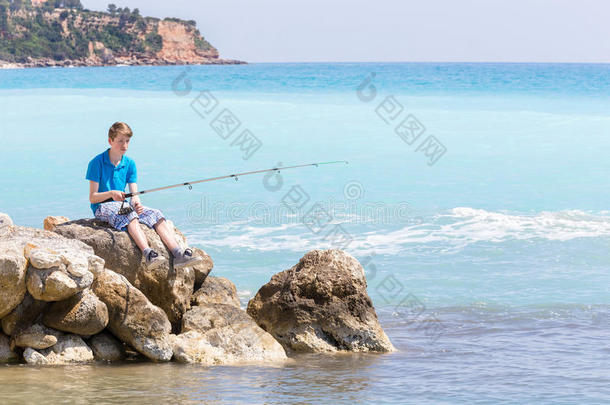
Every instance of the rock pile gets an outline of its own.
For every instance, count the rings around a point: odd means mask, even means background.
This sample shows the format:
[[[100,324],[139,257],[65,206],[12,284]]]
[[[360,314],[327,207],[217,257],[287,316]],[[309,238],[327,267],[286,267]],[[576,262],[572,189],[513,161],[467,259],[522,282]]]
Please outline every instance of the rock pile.
[[[286,351],[390,351],[394,348],[380,326],[368,295],[362,267],[354,258],[341,251],[311,251],[296,266],[274,276],[249,303],[247,312],[241,309],[235,285],[226,278],[208,276],[213,266],[212,259],[202,250],[193,247],[194,253],[203,258],[203,264],[176,271],[172,265],[172,256],[162,243],[155,231],[141,225],[151,247],[168,259],[168,264],[151,271],[144,266],[141,253],[127,233],[116,231],[98,220],[86,219],[71,221],[64,217],[47,217],[44,222],[45,230],[16,226],[6,214],[0,215],[0,363],[59,364],[96,361],[122,361],[133,357],[162,362],[171,360],[208,365],[280,362],[287,360]],[[170,223],[179,245],[187,246],[185,236]]]

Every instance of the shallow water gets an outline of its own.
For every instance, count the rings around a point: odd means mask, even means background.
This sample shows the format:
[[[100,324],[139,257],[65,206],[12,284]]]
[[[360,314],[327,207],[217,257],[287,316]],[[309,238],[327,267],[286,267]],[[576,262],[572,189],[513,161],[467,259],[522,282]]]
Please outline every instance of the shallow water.
[[[453,403],[608,403],[610,255],[609,166],[606,152],[610,146],[610,65],[470,64],[258,64],[241,66],[40,69],[0,71],[0,135],[2,142],[0,209],[20,225],[40,227],[45,216],[91,217],[84,176],[88,160],[106,148],[105,134],[112,121],[126,120],[135,131],[128,154],[137,161],[140,189],[273,166],[345,159],[351,164],[283,171],[280,188],[269,178],[255,176],[144,195],[143,203],[160,209],[184,232],[190,243],[206,250],[215,260],[214,274],[228,277],[236,284],[243,304],[275,273],[293,266],[308,249],[338,246],[324,235],[337,224],[352,238],[346,249],[364,264],[370,293],[384,328],[400,352],[386,355],[360,354],[344,356],[302,355],[292,364],[279,367],[204,367],[169,364],[100,365],[50,368],[0,367],[3,401],[51,399],[55,402],[133,402],[304,403],[324,402]],[[231,139],[221,139],[190,105],[206,88],[264,143],[248,160]],[[377,113],[381,101],[392,95],[404,108],[400,118],[412,113],[448,150],[433,166],[415,145],[407,145]],[[333,217],[322,231],[309,227],[302,218],[318,203]],[[295,212],[282,205],[293,186],[300,186],[310,199]],[[355,89],[374,71],[375,101],[362,102]]]

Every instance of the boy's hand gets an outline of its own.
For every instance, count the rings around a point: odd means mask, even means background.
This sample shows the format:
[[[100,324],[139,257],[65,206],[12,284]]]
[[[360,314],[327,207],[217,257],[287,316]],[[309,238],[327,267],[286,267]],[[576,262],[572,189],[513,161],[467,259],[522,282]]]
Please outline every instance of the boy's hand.
[[[115,201],[123,201],[125,198],[125,193],[117,190],[112,190],[110,191],[111,195],[111,198]]]
[[[136,212],[138,215],[142,213],[143,211],[143,206],[137,196],[133,196],[131,200],[131,204],[134,208],[136,211]]]

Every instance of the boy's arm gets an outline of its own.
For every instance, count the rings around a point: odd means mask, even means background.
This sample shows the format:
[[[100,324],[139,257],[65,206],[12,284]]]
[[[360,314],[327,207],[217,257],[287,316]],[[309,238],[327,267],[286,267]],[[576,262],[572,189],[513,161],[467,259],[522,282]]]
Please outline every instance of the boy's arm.
[[[104,192],[98,192],[99,187],[99,183],[90,180],[89,183],[90,183],[89,200],[92,204],[99,203],[108,199],[111,198],[115,201],[124,201],[124,193],[120,191],[116,190],[112,190]]]
[[[129,192],[133,194],[133,193],[137,193],[138,191],[137,183],[128,183],[129,190],[130,190]],[[139,195],[134,195],[136,196],[132,196],[131,199],[132,202],[139,201]]]
[[[143,206],[142,206],[139,198],[139,194],[131,197],[131,204],[136,210],[136,214],[141,214],[143,210]],[[130,193],[135,193],[138,191],[137,184],[135,183],[128,183],[128,188],[129,186]]]

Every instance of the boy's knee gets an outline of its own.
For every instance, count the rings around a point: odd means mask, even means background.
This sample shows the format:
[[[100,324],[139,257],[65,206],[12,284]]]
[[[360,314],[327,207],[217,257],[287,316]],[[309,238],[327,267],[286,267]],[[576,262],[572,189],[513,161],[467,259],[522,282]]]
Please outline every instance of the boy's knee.
[[[129,222],[127,226],[128,228],[131,227],[135,226],[135,225],[139,224],[139,218],[137,217],[133,217]]]

